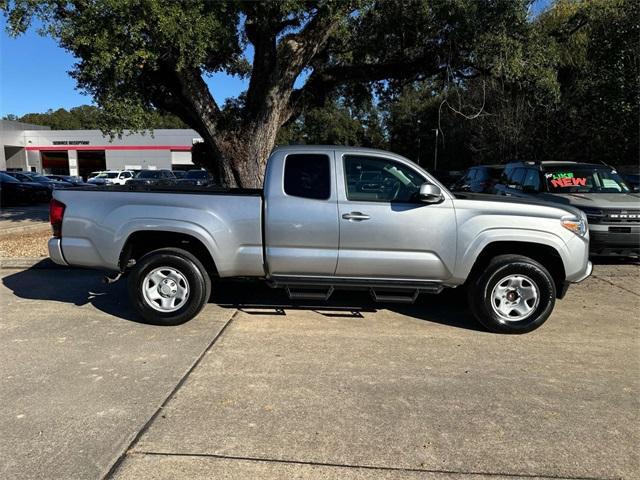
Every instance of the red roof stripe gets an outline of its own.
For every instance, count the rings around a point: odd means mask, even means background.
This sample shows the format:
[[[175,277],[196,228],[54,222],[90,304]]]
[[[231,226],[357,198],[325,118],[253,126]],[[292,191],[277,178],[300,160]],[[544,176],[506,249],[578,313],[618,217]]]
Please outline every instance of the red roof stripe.
[[[191,151],[192,147],[191,145],[57,145],[53,146],[29,146],[25,147],[25,150],[30,151],[49,151],[72,150],[131,150],[135,151],[154,150],[166,150],[187,151]]]

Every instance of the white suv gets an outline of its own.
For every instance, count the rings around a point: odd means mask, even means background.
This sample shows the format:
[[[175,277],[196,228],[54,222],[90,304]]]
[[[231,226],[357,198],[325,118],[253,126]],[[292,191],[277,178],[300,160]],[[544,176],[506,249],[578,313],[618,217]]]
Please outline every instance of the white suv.
[[[87,181],[90,183],[93,183],[99,185],[122,185],[126,184],[129,180],[135,176],[135,172],[128,170],[121,171],[106,171],[102,172],[96,176]]]

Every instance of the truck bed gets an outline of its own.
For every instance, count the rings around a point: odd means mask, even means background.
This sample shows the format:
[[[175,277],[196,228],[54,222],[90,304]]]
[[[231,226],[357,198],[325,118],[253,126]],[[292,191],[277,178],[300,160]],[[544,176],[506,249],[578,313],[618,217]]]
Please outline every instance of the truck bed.
[[[134,233],[144,232],[160,236],[170,234],[185,234],[196,238],[210,252],[220,276],[264,276],[261,223],[262,219],[262,199],[260,190],[230,189],[225,190],[208,187],[182,186],[170,186],[129,187],[124,186],[55,190],[54,198],[66,205],[59,244],[61,254],[70,264],[116,271],[120,270],[120,257],[128,239]]]

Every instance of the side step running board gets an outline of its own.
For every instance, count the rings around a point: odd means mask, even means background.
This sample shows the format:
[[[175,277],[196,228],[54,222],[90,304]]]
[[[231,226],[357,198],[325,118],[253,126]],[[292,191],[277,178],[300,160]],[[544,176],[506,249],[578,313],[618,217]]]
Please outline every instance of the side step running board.
[[[311,287],[297,287],[287,286],[286,289],[287,294],[290,299],[319,300],[325,301],[329,299],[332,294],[334,290],[333,285],[327,288],[319,287],[315,288]]]
[[[372,297],[375,302],[409,303],[411,304],[415,302],[420,294],[420,290],[416,289],[412,291],[406,291],[398,290],[393,291],[385,290],[387,291],[373,289],[370,289],[370,293]]]

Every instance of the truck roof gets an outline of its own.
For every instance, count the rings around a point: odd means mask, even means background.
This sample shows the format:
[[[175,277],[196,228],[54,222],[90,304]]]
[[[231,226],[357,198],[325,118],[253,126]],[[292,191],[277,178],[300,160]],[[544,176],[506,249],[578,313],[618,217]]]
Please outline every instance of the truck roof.
[[[280,146],[274,149],[272,153],[279,151],[306,151],[304,150],[313,151],[324,150],[331,151],[336,150],[347,151],[357,153],[364,153],[381,154],[387,156],[393,156],[405,158],[398,154],[384,150],[364,147],[346,146],[324,145],[311,145],[301,144],[299,145],[290,145]]]
[[[609,166],[602,163],[587,163],[571,161],[551,160],[553,161],[524,161],[510,162],[506,165],[510,166],[525,165],[533,166],[550,167],[573,166],[578,167],[601,168],[609,168]]]

